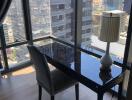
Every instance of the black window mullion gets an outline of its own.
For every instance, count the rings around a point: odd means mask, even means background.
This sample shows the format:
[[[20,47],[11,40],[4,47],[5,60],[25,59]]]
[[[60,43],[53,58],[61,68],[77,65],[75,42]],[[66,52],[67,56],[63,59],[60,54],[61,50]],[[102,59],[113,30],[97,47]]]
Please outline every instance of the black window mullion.
[[[23,13],[25,28],[26,34],[26,38],[28,42],[28,44],[31,44],[32,46],[33,42],[32,31],[31,18],[30,11],[29,0],[22,0],[22,5]]]
[[[132,29],[132,6],[131,9],[129,21],[127,35],[126,42],[124,56],[123,63],[124,67],[127,65],[129,53],[129,49],[131,44],[129,43],[131,43]]]
[[[8,62],[7,59],[6,47],[6,43],[4,33],[3,25],[1,23],[0,28],[0,38],[1,52],[4,64],[5,70],[8,70],[9,68]]]

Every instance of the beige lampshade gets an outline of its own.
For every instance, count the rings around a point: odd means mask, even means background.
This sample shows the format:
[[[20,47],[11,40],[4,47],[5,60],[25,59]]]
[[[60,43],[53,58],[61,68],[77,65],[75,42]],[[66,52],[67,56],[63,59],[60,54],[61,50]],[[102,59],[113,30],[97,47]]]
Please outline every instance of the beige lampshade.
[[[119,40],[119,32],[120,22],[120,18],[119,14],[113,13],[108,11],[104,11],[106,12],[103,12],[102,16],[101,27],[99,38],[101,41],[108,42],[115,42]]]

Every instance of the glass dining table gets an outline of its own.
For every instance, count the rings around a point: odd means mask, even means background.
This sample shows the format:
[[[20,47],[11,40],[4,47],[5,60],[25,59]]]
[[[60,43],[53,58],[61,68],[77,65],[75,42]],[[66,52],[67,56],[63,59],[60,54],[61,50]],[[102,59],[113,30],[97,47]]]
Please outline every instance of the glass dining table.
[[[101,64],[100,63],[100,59],[93,56],[78,49],[76,49],[73,47],[69,45],[67,45],[52,39],[47,39],[45,43],[43,45],[39,46],[37,46],[40,51],[46,56],[48,62],[63,72],[76,80],[92,90],[97,93],[97,100],[103,100],[103,97],[104,93],[108,91],[117,85],[120,85],[123,81],[124,72],[123,72],[121,67],[118,66],[113,64],[111,67],[111,71],[106,73],[107,72],[104,72],[100,71]],[[121,95],[121,91],[120,90],[119,95]]]

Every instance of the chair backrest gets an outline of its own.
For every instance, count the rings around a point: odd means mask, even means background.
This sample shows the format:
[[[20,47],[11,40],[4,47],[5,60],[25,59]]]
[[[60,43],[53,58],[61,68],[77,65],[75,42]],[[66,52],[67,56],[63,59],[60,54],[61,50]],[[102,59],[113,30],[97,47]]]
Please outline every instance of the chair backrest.
[[[51,93],[52,89],[52,84],[51,79],[50,72],[47,62],[45,55],[42,54],[35,46],[29,45],[28,47],[27,45],[30,54],[31,60],[35,67],[36,73],[36,78],[39,84],[40,82],[46,89],[50,90]]]

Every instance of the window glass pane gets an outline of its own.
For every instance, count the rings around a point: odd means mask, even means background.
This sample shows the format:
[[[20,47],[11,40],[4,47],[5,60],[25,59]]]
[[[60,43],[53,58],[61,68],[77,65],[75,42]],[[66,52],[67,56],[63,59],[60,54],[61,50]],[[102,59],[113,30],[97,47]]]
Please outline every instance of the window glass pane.
[[[47,35],[50,35],[51,31],[51,23],[50,8],[50,0],[30,0],[30,5],[31,17],[32,27],[33,35],[33,39],[39,38]]]
[[[103,11],[117,11],[120,16],[120,34],[119,41],[117,42],[111,43],[110,50],[111,53],[114,60],[123,62],[122,61],[124,54],[125,44],[127,33],[128,23],[129,19],[129,15],[124,11],[123,12],[124,4],[124,0],[83,0],[83,8],[82,25],[82,45],[81,43],[82,48],[86,49],[99,54],[103,55],[106,49],[106,42],[103,42],[98,39],[98,37],[100,33],[101,15]],[[90,6],[85,6],[88,5]]]
[[[92,19],[92,7],[93,3],[92,0],[83,0],[82,3],[82,43],[81,44],[83,48],[86,48],[90,46],[91,45],[91,41],[92,29],[92,22],[93,24]]]
[[[52,19],[51,20],[51,29],[52,35],[59,39],[63,40],[67,42],[72,43],[74,42],[74,31],[73,33],[74,28],[72,28],[74,24],[73,17],[72,19],[74,10],[73,4],[74,5],[73,3],[76,1],[72,0],[50,0],[50,6],[51,8],[50,13],[51,13],[50,15]]]
[[[23,14],[21,4],[21,0],[12,0],[12,2],[8,12],[7,13],[6,17],[4,21],[4,30],[6,42],[7,44],[11,43],[18,42],[26,41],[25,35],[25,31],[23,19]]]
[[[74,0],[36,0],[30,0],[31,14],[32,26],[33,34],[33,38],[39,38],[48,35],[52,35],[60,39],[65,40],[71,43],[72,41],[73,43],[73,38],[74,36],[72,30],[72,25],[73,21],[71,20],[73,12],[73,8],[71,6],[72,2],[74,2]]]
[[[13,47],[6,49],[8,60],[9,67],[11,67],[18,64],[26,61],[29,60],[29,54],[27,49],[27,45],[20,45],[22,46]]]

